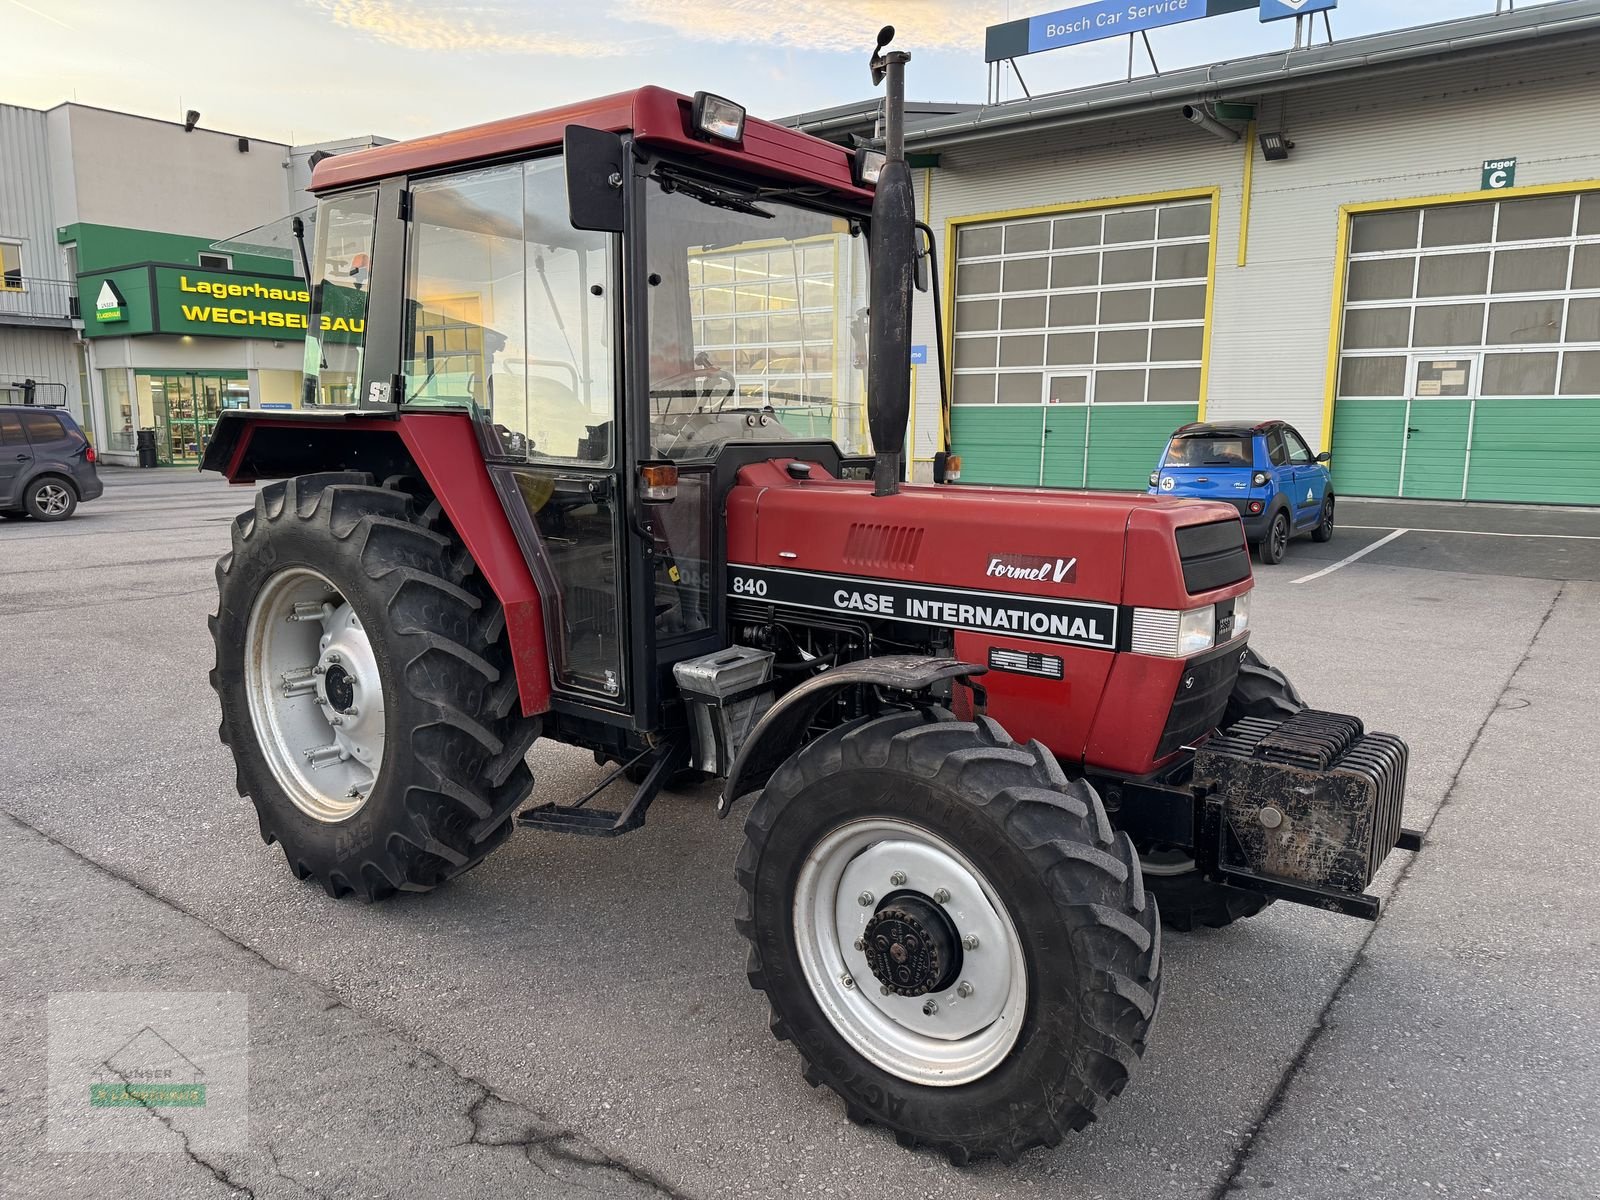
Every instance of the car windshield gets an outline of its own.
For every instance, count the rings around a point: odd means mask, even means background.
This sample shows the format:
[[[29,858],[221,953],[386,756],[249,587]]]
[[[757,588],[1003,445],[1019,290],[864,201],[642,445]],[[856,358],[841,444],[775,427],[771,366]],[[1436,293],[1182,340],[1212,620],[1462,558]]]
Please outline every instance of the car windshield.
[[[1241,437],[1202,437],[1176,438],[1171,441],[1163,464],[1164,467],[1187,467],[1216,466],[1249,467],[1252,462],[1249,440]]]
[[[864,383],[867,296],[866,237],[857,222],[766,197],[749,197],[669,175],[649,181],[647,242],[650,334],[649,388],[652,442],[658,455],[682,460],[711,457],[723,443],[735,440],[829,439],[848,455],[868,452]]]

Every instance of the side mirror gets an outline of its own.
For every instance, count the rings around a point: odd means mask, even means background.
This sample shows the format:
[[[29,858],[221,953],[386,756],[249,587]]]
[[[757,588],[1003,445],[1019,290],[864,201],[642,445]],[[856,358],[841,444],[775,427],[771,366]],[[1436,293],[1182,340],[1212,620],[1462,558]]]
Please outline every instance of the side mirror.
[[[1326,463],[1331,462],[1331,452],[1325,451],[1316,456],[1315,461],[1319,463]]]
[[[563,145],[570,223],[575,229],[605,232],[621,232],[623,228],[623,189],[626,178],[625,151],[622,138],[614,133],[578,125],[568,125],[565,130]]]

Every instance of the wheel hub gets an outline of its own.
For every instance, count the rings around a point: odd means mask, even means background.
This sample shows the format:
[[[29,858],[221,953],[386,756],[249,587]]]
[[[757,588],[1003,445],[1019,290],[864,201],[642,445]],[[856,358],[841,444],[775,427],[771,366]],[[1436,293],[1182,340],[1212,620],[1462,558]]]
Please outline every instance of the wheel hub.
[[[917,893],[902,893],[883,902],[863,930],[864,954],[874,977],[895,994],[911,997],[944,990],[954,982],[961,968],[961,944],[952,922],[939,906]]]
[[[342,666],[333,665],[326,672],[324,686],[328,704],[337,712],[343,714],[349,713],[354,703],[355,686],[352,679]]]

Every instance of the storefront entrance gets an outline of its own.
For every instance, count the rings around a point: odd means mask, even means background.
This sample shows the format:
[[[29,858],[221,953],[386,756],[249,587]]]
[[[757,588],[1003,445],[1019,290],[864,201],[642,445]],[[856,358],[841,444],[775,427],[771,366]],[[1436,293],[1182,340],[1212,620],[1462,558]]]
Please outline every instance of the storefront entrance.
[[[171,372],[139,371],[135,375],[140,428],[155,428],[159,461],[164,465],[196,462],[204,452],[222,409],[247,407],[249,400],[248,376],[246,371]]]

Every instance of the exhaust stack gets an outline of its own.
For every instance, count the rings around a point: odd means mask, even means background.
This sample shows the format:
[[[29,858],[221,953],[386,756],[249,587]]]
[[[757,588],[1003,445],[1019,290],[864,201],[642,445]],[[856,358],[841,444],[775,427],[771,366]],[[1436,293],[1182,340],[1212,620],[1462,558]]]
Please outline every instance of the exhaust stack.
[[[870,238],[868,405],[869,426],[874,452],[874,496],[897,495],[903,470],[905,439],[910,409],[911,306],[914,277],[915,201],[911,173],[904,154],[904,69],[910,53],[884,50],[895,34],[892,25],[881,29],[870,65],[874,85],[885,84],[885,160],[875,191]]]

